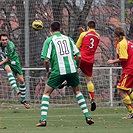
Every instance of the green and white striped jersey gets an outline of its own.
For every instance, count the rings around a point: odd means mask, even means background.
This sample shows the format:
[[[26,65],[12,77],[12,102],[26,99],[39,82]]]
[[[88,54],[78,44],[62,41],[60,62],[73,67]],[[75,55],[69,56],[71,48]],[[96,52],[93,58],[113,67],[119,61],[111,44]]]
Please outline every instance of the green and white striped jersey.
[[[19,64],[19,60],[17,52],[16,54],[15,46],[13,42],[9,41],[7,45],[6,46],[2,46],[1,42],[0,45],[0,61],[4,60],[7,56],[9,59],[9,61],[10,63],[15,65],[17,61]]]
[[[6,58],[4,52],[2,52],[2,48],[0,46],[0,62],[4,60]]]
[[[41,58],[45,60],[49,60],[51,64],[52,73],[53,73],[57,75],[63,75],[71,73],[75,73],[77,71],[77,67],[76,62],[74,59],[74,56],[79,54],[79,51],[75,44],[75,43],[72,38],[69,37],[64,35],[59,32],[54,34],[45,41],[43,47],[41,55]]]

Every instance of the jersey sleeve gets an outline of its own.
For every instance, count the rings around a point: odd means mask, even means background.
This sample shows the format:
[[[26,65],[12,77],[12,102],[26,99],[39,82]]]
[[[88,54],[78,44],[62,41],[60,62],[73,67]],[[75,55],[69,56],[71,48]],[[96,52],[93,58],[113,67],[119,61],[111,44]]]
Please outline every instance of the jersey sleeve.
[[[82,40],[85,35],[87,32],[82,32],[79,37],[76,43],[76,45],[78,48],[79,50],[80,48],[80,47],[82,44]]]
[[[41,54],[41,59],[48,60],[49,60],[51,56],[52,46],[51,42],[52,42],[50,38],[49,38],[44,42]]]
[[[119,59],[122,60],[127,60],[128,58],[128,52],[127,54],[128,45],[125,43],[121,43],[118,45],[118,49]]]
[[[12,57],[15,50],[15,46],[13,42],[9,42],[5,49],[5,55],[10,59]]]

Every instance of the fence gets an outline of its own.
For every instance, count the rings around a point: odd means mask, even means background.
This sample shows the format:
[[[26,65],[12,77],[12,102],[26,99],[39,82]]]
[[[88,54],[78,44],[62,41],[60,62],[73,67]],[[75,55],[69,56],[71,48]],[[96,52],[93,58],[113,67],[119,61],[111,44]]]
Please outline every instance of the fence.
[[[121,101],[119,95],[118,95],[116,86],[118,81],[120,77],[121,72],[121,68],[119,67],[94,67],[93,72],[93,82],[95,86],[95,99],[97,103],[97,105],[102,106],[112,106],[121,105]],[[27,79],[26,84],[29,88],[27,88],[27,96],[26,96],[29,101],[30,102],[34,104],[40,104],[45,84],[45,69],[43,68],[23,68],[24,73],[26,72],[24,71],[29,71],[30,75],[29,77],[24,77]],[[65,88],[53,90],[54,91],[51,96],[51,104],[56,105],[61,105],[59,106],[68,105],[72,105],[77,104],[76,99],[72,91],[71,87],[63,87]],[[5,72],[4,73],[3,69],[0,69],[1,76],[0,77],[0,101],[3,102],[18,102],[19,99],[14,91],[10,86]],[[90,104],[89,100],[89,96],[87,90],[85,80],[83,75],[81,72],[79,73],[81,88],[81,92],[83,93],[88,104]],[[35,74],[33,75],[41,75],[32,77],[33,73]]]

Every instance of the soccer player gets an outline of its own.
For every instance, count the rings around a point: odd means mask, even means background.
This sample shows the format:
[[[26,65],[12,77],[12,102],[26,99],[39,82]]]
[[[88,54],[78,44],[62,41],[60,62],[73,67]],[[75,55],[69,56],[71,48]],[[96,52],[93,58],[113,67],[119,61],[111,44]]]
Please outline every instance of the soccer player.
[[[94,61],[94,58],[95,52],[98,46],[100,40],[100,36],[95,30],[95,22],[93,21],[89,21],[87,25],[87,27],[88,31],[84,31],[84,28],[83,30],[81,26],[80,28],[80,32],[83,31],[80,35],[76,44],[76,45],[79,49],[81,54],[81,59],[80,68],[83,73],[85,76],[85,78],[87,85],[88,92],[90,97],[91,105],[91,111],[94,111],[96,109],[96,105],[94,97],[94,84],[92,82],[92,73]]]
[[[76,96],[76,98],[80,107],[81,108],[86,120],[86,123],[90,125],[94,123],[93,119],[90,116],[88,112],[88,108],[87,107],[86,102],[83,95],[80,91],[79,83],[79,79],[77,71],[77,67],[79,66],[80,60],[80,55],[79,51],[74,42],[73,39],[60,33],[61,27],[60,22],[56,21],[54,21],[51,25],[51,26],[50,30],[52,34],[44,43],[41,55],[41,57],[44,61],[44,62],[46,69],[46,75],[48,76],[48,80],[45,86],[44,92],[42,97],[41,112],[41,118],[40,122],[36,124],[37,127],[42,126],[46,126],[46,120],[48,109],[50,97],[50,94],[53,92],[54,88],[58,88],[58,86],[66,80],[68,85],[72,87],[73,91]],[[49,76],[49,66],[51,63],[51,72]],[[77,60],[75,62],[74,57],[75,56],[77,56]]]
[[[11,86],[17,93],[18,96],[20,93],[21,98],[21,102],[24,106],[26,108],[30,108],[30,105],[26,103],[25,98],[26,88],[24,80],[22,73],[22,71],[20,63],[19,58],[16,52],[14,43],[12,42],[8,39],[8,35],[5,33],[1,33],[0,36],[0,65],[2,65],[2,68],[6,71],[9,82]],[[16,82],[15,76],[17,77],[19,84],[19,89]]]
[[[125,37],[123,28],[119,27],[117,27],[114,32],[114,36],[117,42],[116,46],[116,50],[118,58],[113,60],[108,60],[107,63],[108,65],[111,64],[117,63],[121,63],[122,69],[122,74],[120,80],[117,85],[118,91],[119,89],[119,94],[129,113],[126,117],[123,118],[129,119],[133,118],[133,106],[131,102],[132,99],[133,101],[133,89],[132,91],[133,85],[133,51],[130,44],[129,43],[126,39]]]

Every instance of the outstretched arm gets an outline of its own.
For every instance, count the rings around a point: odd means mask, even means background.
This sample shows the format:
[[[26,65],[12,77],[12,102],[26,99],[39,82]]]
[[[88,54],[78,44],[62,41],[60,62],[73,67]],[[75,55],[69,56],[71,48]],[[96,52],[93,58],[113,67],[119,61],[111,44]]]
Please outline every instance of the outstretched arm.
[[[116,60],[108,60],[107,63],[108,65],[118,63],[123,61],[119,59],[114,59]]]

